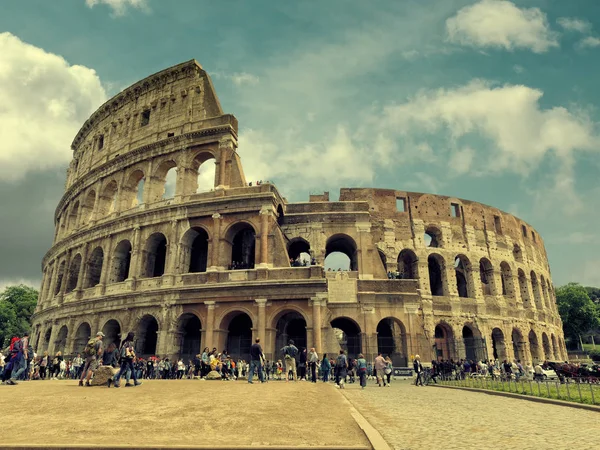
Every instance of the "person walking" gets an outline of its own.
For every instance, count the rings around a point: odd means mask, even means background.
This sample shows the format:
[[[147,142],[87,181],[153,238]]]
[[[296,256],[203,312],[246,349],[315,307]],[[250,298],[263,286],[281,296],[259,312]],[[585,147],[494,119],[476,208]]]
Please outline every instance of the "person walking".
[[[105,336],[103,332],[98,332],[95,338],[89,340],[84,351],[86,357],[83,370],[79,382],[79,386],[84,386],[84,379],[85,381],[85,386],[90,386],[90,380],[93,374],[93,371],[97,369],[98,365],[98,359],[103,355],[103,344],[102,340]]]
[[[256,372],[261,383],[264,382],[263,375],[262,361],[264,357],[261,345],[260,344],[260,339],[256,337],[254,345],[253,343],[250,350],[251,361],[250,362],[250,367],[248,375],[248,383],[253,385],[253,381],[254,373]]]
[[[323,354],[323,358],[321,362],[321,365],[320,370],[323,376],[323,382],[327,383],[329,381],[329,377],[331,369],[331,364],[327,356],[327,354]]]
[[[358,374],[360,382],[360,386],[364,389],[365,389],[367,382],[367,363],[365,359],[363,354],[359,354],[357,359],[356,362]]]
[[[387,386],[386,380],[385,369],[387,365],[386,361],[383,357],[380,351],[375,359],[374,363],[374,367],[376,374],[377,382],[380,388],[382,385]]]
[[[423,386],[423,378],[422,380],[423,367],[420,361],[420,356],[416,355],[414,360],[413,363],[413,368],[416,375],[416,376],[415,386],[419,386],[417,385]]]
[[[116,388],[120,387],[120,381],[121,375],[124,375],[127,370],[131,370],[131,375],[134,381],[133,386],[140,386],[142,383],[138,381],[135,369],[133,366],[133,362],[135,358],[134,343],[134,332],[129,332],[126,337],[121,346],[120,352],[121,362],[120,368],[114,378],[114,387]],[[127,382],[125,386],[127,387],[131,386],[131,384]],[[111,382],[109,378],[108,387],[110,387]]]
[[[336,385],[338,385],[340,389],[344,389],[345,381],[347,376],[348,362],[347,358],[343,349],[341,349],[337,357],[336,362]]]
[[[313,383],[317,383],[317,367],[318,359],[319,361],[318,355],[314,347],[310,349],[310,351],[308,355],[308,364],[309,368],[310,378]]]
[[[384,370],[384,372],[387,378],[387,385],[389,386],[391,382],[391,378],[393,371],[393,363],[389,355],[388,354],[385,358],[386,366]]]
[[[297,381],[296,359],[295,359],[298,352],[298,348],[294,344],[294,340],[289,340],[288,345],[283,348],[282,351],[284,354],[285,365],[286,375],[286,382],[289,382],[290,372],[292,372],[292,377],[293,381]]]

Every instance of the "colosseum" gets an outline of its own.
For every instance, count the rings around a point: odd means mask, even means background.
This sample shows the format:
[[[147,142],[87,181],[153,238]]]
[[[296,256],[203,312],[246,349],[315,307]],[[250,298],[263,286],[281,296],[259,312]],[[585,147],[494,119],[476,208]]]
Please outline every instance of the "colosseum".
[[[85,123],[72,142],[73,158],[67,171],[66,190],[56,209],[54,243],[42,261],[43,279],[31,335],[38,351],[80,353],[91,335],[103,330],[106,342],[118,341],[125,331],[135,330],[137,354],[190,358],[204,347],[227,349],[233,357],[247,357],[252,340],[259,336],[268,359],[281,358],[280,349],[290,337],[300,347],[314,347],[322,354],[346,349],[351,357],[361,352],[371,359],[380,351],[391,355],[395,366],[404,367],[417,352],[424,360],[454,358],[518,358],[527,361],[564,359],[567,354],[543,239],[529,224],[496,208],[463,199],[391,189],[341,188],[338,201],[329,201],[329,194],[310,195],[307,202],[289,203],[273,183],[246,180],[242,166],[243,149],[238,153],[238,122],[234,116],[223,112],[209,76],[194,59],[151,75],[108,100]],[[327,268],[333,256],[346,262],[345,270]],[[198,182],[206,177],[209,166],[210,187]]]

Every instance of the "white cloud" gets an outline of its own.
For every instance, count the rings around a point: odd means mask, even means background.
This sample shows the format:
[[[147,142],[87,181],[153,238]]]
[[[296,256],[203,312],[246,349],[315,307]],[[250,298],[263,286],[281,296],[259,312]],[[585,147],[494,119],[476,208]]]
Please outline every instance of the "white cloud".
[[[565,17],[561,17],[557,19],[557,23],[566,31],[576,32],[583,33],[589,33],[592,27],[590,22],[582,19]]]
[[[458,175],[462,175],[467,173],[471,170],[473,162],[476,153],[471,147],[465,147],[453,152],[450,157],[448,165],[452,172]]]
[[[61,57],[23,42],[10,33],[0,33],[0,128],[0,180],[13,181],[23,178],[27,172],[38,171],[67,165],[72,157],[70,145],[78,129],[89,116],[107,97],[95,71],[84,66],[70,65]]]
[[[120,16],[124,15],[128,7],[136,8],[143,10],[148,10],[148,5],[147,0],[86,0],[86,5],[91,8],[97,5],[101,4],[105,4],[109,6],[112,10],[115,16]]]
[[[446,21],[447,37],[450,42],[473,47],[488,47],[501,48],[511,51],[515,49],[529,49],[536,53],[542,53],[559,45],[555,35],[549,27],[546,16],[539,8],[525,8],[521,9],[511,2],[506,0],[482,0],[477,3],[460,9],[457,14]]]
[[[243,72],[241,73],[236,73],[231,75],[230,78],[232,82],[238,86],[247,85],[257,85],[260,79],[256,76],[248,73]]]
[[[518,65],[514,65],[513,68],[514,72],[518,74],[520,74],[524,72],[525,70],[522,66]]]
[[[574,231],[566,235],[561,235],[554,238],[556,242],[581,245],[579,244],[592,245],[597,244],[596,234],[579,231]]]
[[[32,287],[39,290],[41,285],[41,279],[31,279],[17,278],[15,279],[0,279],[0,292],[3,292],[7,287],[12,286],[17,286],[22,284],[28,286]]]
[[[600,38],[599,38],[592,36],[588,36],[580,41],[577,45],[581,48],[594,48],[600,46]]]

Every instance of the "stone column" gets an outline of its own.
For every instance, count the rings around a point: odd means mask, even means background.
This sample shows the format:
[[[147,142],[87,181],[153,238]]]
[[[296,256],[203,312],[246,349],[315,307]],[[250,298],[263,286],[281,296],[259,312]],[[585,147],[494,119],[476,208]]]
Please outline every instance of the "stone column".
[[[269,266],[268,242],[269,230],[269,222],[272,210],[272,207],[263,207],[260,211],[259,215],[260,215],[260,253],[259,264],[256,266],[260,268],[265,268]]]
[[[358,233],[357,252],[356,258],[358,263],[359,279],[373,279],[373,271],[372,262],[369,257],[370,256],[369,249],[371,245],[371,238],[370,234],[371,230],[371,226],[370,222],[357,222],[355,225]]]
[[[216,301],[205,301],[204,303],[207,308],[207,317],[205,330],[206,342],[203,346],[211,348],[216,346],[214,338],[214,329],[215,311],[215,307]]]
[[[131,254],[130,267],[128,277],[130,279],[135,279],[141,276],[140,269],[142,252],[140,248],[140,226],[136,226],[133,228],[134,232],[132,246]]]
[[[322,348],[322,333],[321,302],[321,298],[316,297],[311,298],[313,309],[313,346],[319,355]]]
[[[106,247],[106,252],[105,252],[101,271],[99,291],[100,291],[100,295],[104,295],[108,281],[108,276],[112,265],[113,251],[112,247],[114,238],[111,234],[108,239],[108,244]]]
[[[211,244],[211,264],[207,271],[218,271],[220,267],[220,242],[221,224],[222,216],[218,213],[212,214],[213,222],[213,228]]]
[[[66,257],[65,264],[65,270],[61,281],[61,285],[59,295],[59,300],[58,298],[59,303],[62,303],[66,290],[67,284],[68,286],[68,281],[70,274],[71,252],[71,250],[69,250]]]
[[[260,340],[262,346],[266,345],[265,344],[266,314],[266,305],[267,299],[254,299],[258,307],[257,335]]]
[[[83,282],[85,274],[85,268],[87,264],[87,257],[89,249],[89,243],[86,243],[83,248],[81,256],[82,258],[77,282],[76,291],[80,291],[82,290]]]
[[[226,169],[227,161],[231,152],[233,149],[233,141],[227,137],[220,140],[219,143],[220,157],[218,163],[218,169],[219,175],[218,184],[216,189],[223,189],[228,187]]]

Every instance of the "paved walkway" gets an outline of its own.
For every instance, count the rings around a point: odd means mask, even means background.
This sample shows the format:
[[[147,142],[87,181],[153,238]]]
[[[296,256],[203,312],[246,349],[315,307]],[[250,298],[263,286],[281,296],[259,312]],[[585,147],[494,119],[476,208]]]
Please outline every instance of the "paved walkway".
[[[342,392],[359,412],[381,433],[388,443],[396,449],[429,449],[433,448],[456,449],[533,449],[548,448],[559,449],[596,447],[600,436],[600,414],[596,412],[472,392],[432,387],[415,387],[407,381],[394,381],[391,387],[379,388],[371,380],[365,391],[355,384],[348,385]]]

